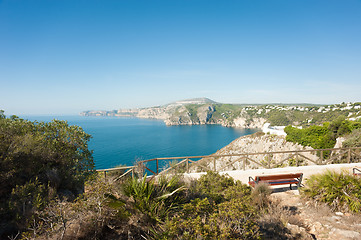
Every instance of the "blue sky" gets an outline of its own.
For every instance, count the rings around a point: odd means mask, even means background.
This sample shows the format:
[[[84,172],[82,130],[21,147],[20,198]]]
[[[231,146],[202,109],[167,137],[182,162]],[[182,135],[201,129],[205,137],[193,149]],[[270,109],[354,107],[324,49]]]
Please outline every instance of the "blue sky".
[[[177,100],[199,97],[207,97],[219,102],[232,103],[336,103],[361,101],[361,0],[236,0],[115,0],[58,0],[40,1],[0,0],[0,109],[5,110],[5,114],[76,114],[82,110],[145,107],[165,104]]]

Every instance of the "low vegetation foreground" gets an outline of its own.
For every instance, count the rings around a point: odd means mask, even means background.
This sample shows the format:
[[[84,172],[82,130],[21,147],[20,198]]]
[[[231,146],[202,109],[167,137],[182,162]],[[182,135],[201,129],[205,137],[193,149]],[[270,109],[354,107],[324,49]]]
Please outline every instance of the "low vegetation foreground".
[[[118,178],[122,171],[112,173],[105,178],[95,172],[92,154],[88,149],[89,136],[78,126],[69,126],[65,121],[55,121],[48,123],[25,121],[14,116],[7,119],[2,112],[0,118],[0,201],[0,239],[315,239],[315,235],[306,221],[300,219],[296,221],[291,209],[286,207],[270,195],[272,191],[267,185],[259,184],[252,188],[225,175],[209,172],[195,181],[184,181],[181,175],[175,174],[157,178],[149,182],[145,176]],[[347,173],[328,172],[322,175],[316,175],[306,180],[300,189],[302,201],[327,206],[330,212],[339,212],[360,218],[361,204],[361,178]],[[288,129],[290,141],[302,142],[307,145],[327,147],[327,142],[340,136],[348,136],[350,146],[359,146],[359,123],[344,119],[304,130]],[[361,233],[354,231],[354,237]]]

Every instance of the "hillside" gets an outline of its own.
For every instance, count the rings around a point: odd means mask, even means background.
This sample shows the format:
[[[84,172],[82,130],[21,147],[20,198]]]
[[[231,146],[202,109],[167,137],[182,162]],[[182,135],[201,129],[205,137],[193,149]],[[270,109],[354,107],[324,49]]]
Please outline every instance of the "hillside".
[[[147,108],[129,109],[123,109],[108,111],[104,110],[84,111],[80,113],[83,116],[105,116],[128,117],[133,117],[163,120],[167,125],[188,125],[211,124],[217,124],[228,127],[251,128],[261,128],[267,122],[274,126],[285,125],[307,126],[320,124],[326,121],[331,121],[340,116],[354,120],[361,118],[361,103],[345,103],[330,105],[302,104],[228,104],[218,103],[212,100],[205,98],[197,98],[174,102],[166,105]]]
[[[309,147],[305,147],[299,144],[286,141],[285,136],[270,135],[259,132],[254,134],[240,137],[218,151],[213,155],[226,155],[250,153],[275,152],[289,151],[306,150],[312,150],[313,148]],[[220,157],[216,158],[216,169],[223,171],[228,171],[243,169],[243,161],[236,161],[241,158],[235,156],[228,156],[224,157]],[[250,157],[253,161],[266,164],[270,156],[272,164],[280,162],[289,156],[289,154],[275,154],[271,156],[267,155],[254,155]],[[213,158],[205,158],[200,160],[202,165],[212,169],[214,168]],[[244,169],[252,169],[263,168],[253,162],[248,161]],[[278,167],[295,166],[295,162],[289,160],[282,163],[283,164]],[[307,152],[302,154],[306,156],[306,157],[315,161],[318,158],[313,154]],[[198,172],[199,170],[197,164],[191,168],[191,172]],[[314,163],[305,160],[301,165],[313,165]]]

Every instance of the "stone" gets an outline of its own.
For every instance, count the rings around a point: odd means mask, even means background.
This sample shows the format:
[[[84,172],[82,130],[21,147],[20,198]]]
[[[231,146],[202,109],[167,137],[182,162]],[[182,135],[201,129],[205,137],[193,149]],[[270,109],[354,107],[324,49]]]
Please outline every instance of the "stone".
[[[345,215],[341,212],[336,212],[334,213],[338,216],[342,216]]]
[[[361,235],[361,234],[355,231],[339,229],[333,229],[330,233],[330,235],[334,236],[336,239],[336,237],[340,239],[360,239]]]

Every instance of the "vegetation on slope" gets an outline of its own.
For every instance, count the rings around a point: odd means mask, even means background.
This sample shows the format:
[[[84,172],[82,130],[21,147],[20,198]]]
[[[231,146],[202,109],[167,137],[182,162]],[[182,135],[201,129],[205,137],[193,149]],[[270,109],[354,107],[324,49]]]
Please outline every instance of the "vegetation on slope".
[[[305,183],[306,187],[302,189],[303,195],[316,201],[325,203],[330,206],[333,210],[346,211],[357,212],[361,212],[361,178],[345,173],[339,173],[328,171],[327,173],[316,175],[312,175]]]
[[[44,209],[49,201],[56,198],[72,198],[83,191],[84,182],[91,175],[94,165],[91,151],[88,150],[88,143],[90,136],[83,131],[80,127],[74,126],[70,126],[64,121],[54,120],[50,123],[26,121],[15,116],[6,118],[2,110],[0,113],[0,183],[0,236],[7,232],[14,232],[26,228],[35,211]]]
[[[347,118],[352,118],[356,119],[361,117],[361,103],[345,103],[330,105],[296,104],[269,104],[265,105],[257,104],[228,104],[216,103],[211,101],[195,103],[190,100],[188,104],[186,100],[182,105],[178,105],[171,107],[168,105],[161,107],[148,108],[150,112],[155,112],[151,110],[157,109],[156,113],[149,115],[150,118],[155,118],[154,114],[161,112],[162,114],[167,113],[169,124],[199,124],[199,114],[204,115],[209,111],[208,107],[211,107],[212,113],[205,123],[208,124],[222,124],[228,126],[233,126],[236,118],[243,118],[247,124],[251,123],[257,119],[266,119],[272,126],[282,126],[291,125],[304,126],[319,125],[326,121],[333,121],[340,116]],[[113,110],[115,111],[88,111],[81,113],[82,115],[121,116],[125,112]],[[132,114],[136,114],[139,109],[134,109]],[[246,125],[241,127],[248,127]]]
[[[120,183],[98,176],[86,183],[86,191],[73,201],[63,201],[57,200],[49,202],[41,211],[35,211],[32,216],[27,229],[23,229],[19,238],[26,239],[121,239],[241,239],[259,239],[263,237],[285,239],[290,236],[284,224],[285,220],[271,213],[269,196],[270,192],[266,185],[252,191],[250,187],[232,179],[232,178],[209,172],[197,181],[185,183],[177,176],[166,178],[160,178],[156,181],[149,182],[145,179],[129,178]],[[267,220],[263,218],[267,215]]]
[[[1,111],[0,116],[0,179],[2,183],[0,190],[0,237],[14,236],[19,233],[18,238],[27,239],[38,238],[79,239],[206,239],[258,239],[263,237],[285,239],[289,236],[283,220],[278,216],[271,216],[275,212],[270,204],[268,187],[260,185],[253,192],[250,187],[223,175],[209,172],[197,181],[185,183],[177,175],[170,178],[158,178],[156,182],[148,182],[145,178],[130,178],[121,183],[114,183],[112,179],[104,179],[93,172],[93,160],[87,144],[90,138],[79,126],[69,126],[66,122],[55,120],[49,123],[32,122],[14,117],[6,118]],[[360,211],[361,184],[359,179],[332,173],[325,177],[313,177],[307,182],[308,188],[304,189],[304,194],[318,201],[329,203],[334,209],[347,210],[355,212]],[[349,136],[346,146],[360,146],[361,123],[347,120],[343,117],[321,126],[312,126],[306,129],[286,128],[289,133],[289,140],[317,148],[326,148],[339,136]],[[233,109],[223,116],[231,118],[237,109]],[[260,114],[251,109],[247,109],[247,114]],[[277,120],[284,120],[291,115],[285,114]],[[189,109],[194,115],[197,108]]]
[[[359,139],[359,135],[361,126],[361,122],[357,121],[350,121],[341,116],[340,115],[337,119],[331,122],[326,122],[321,126],[314,125],[307,128],[301,129],[296,128],[288,125],[285,129],[286,134],[287,132],[286,140],[292,142],[298,143],[304,146],[309,146],[315,149],[322,149],[333,148],[335,144],[338,137],[345,136],[352,137],[353,140],[348,141],[345,146],[356,146]],[[348,135],[352,133],[354,135]]]
[[[341,117],[344,119],[351,116],[355,118],[361,116],[360,110],[361,106],[360,103],[347,104],[345,103],[332,105],[328,106],[299,104],[293,105],[280,104],[268,105],[250,105],[213,103],[209,105],[214,109],[214,111],[211,117],[208,121],[208,123],[222,123],[231,126],[234,124],[234,120],[241,117],[245,119],[247,123],[250,123],[256,119],[260,118],[265,119],[273,126],[281,126],[294,125],[308,127],[306,126],[319,125],[327,121],[334,121]],[[175,113],[171,113],[172,116],[190,116],[190,123],[196,124],[199,122],[196,113],[207,105],[201,104],[190,104],[185,106],[187,111],[181,113],[177,111]]]

